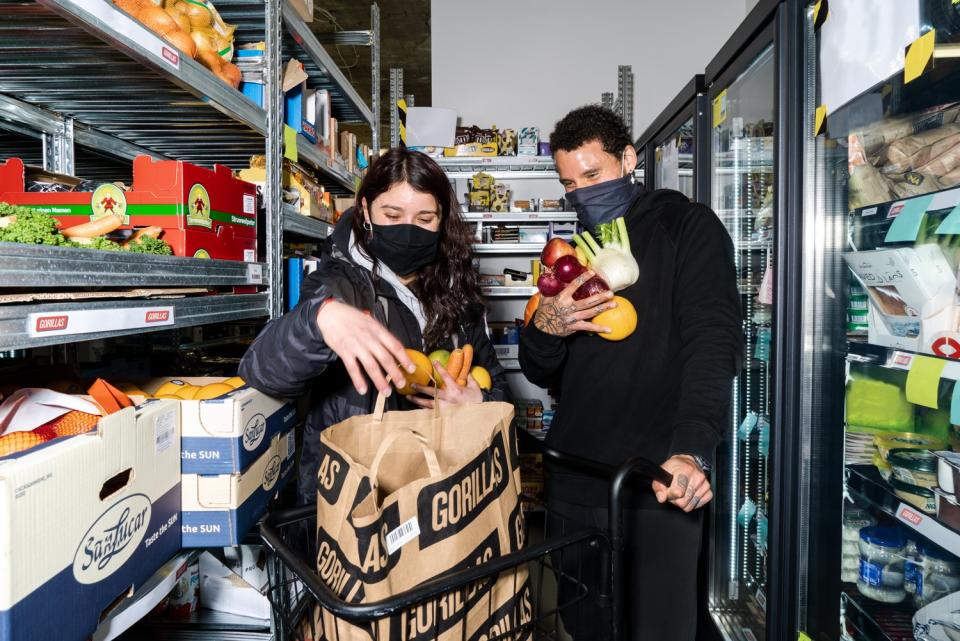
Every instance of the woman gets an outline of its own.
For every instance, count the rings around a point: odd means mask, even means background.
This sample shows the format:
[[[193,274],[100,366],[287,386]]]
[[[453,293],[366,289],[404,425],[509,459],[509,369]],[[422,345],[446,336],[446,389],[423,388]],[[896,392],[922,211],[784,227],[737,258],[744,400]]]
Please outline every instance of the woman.
[[[306,422],[298,491],[301,504],[315,501],[320,431],[349,417],[372,412],[378,392],[388,396],[387,409],[433,408],[433,389],[415,388],[419,395],[403,398],[391,391],[402,386],[405,372],[415,371],[404,347],[427,352],[470,344],[475,348],[475,362],[490,371],[493,389],[484,392],[470,376],[467,387],[460,387],[448,377],[437,396],[443,403],[460,404],[507,399],[507,381],[487,335],[477,275],[471,264],[472,233],[460,216],[457,200],[442,169],[424,154],[394,148],[372,164],[357,193],[356,206],[344,214],[324,246],[319,268],[303,281],[300,303],[286,315],[269,323],[246,353],[240,366],[240,375],[251,386],[271,396],[294,399],[312,390],[313,403]]]

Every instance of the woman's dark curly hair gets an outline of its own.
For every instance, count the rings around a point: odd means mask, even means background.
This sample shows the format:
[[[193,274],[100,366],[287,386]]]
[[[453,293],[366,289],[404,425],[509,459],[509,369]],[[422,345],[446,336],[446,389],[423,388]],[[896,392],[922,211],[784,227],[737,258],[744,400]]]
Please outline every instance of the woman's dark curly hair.
[[[420,300],[427,318],[424,339],[426,347],[431,350],[457,331],[461,321],[470,310],[483,307],[477,272],[472,265],[471,254],[473,233],[462,217],[456,196],[446,175],[439,165],[423,153],[394,147],[373,162],[361,184],[356,197],[356,214],[353,218],[354,237],[363,254],[373,259],[375,276],[377,261],[368,247],[369,232],[363,228],[365,219],[361,212],[363,200],[371,206],[375,199],[398,183],[407,183],[417,191],[433,195],[440,209],[440,240],[436,261],[421,270],[410,287]]]
[[[612,111],[599,105],[587,105],[571,111],[557,123],[550,137],[551,152],[563,151],[571,152],[592,141],[599,141],[604,151],[619,158],[626,147],[633,144],[629,132],[622,119]]]

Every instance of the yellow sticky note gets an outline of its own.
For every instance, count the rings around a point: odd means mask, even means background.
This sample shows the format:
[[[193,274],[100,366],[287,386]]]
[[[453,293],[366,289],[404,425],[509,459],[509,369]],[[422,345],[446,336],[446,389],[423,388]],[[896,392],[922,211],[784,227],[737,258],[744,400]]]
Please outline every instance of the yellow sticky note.
[[[827,114],[827,108],[825,104],[817,107],[815,115],[815,121],[814,136],[819,136],[823,132],[823,128]]]
[[[284,158],[288,159],[293,162],[298,162],[297,133],[293,128],[287,125],[284,125]]]
[[[726,120],[727,114],[727,90],[725,89],[712,101],[713,111],[713,117],[712,122],[714,127],[721,125]]]
[[[931,30],[916,40],[907,47],[905,56],[904,79],[904,85],[920,77],[927,69],[931,63],[935,47],[936,32]]]
[[[906,381],[906,399],[911,403],[938,410],[938,390],[942,372],[948,361],[944,360],[915,354]]]

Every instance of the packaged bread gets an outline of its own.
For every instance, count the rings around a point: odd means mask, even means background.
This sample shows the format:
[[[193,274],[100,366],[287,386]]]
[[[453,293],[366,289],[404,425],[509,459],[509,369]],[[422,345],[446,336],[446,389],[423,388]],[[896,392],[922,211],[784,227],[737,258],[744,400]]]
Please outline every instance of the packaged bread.
[[[888,180],[867,158],[862,142],[861,134],[849,134],[848,139],[848,162],[849,166],[848,197],[848,205],[851,210],[891,200],[894,196]]]
[[[937,156],[933,158],[925,164],[915,168],[915,171],[939,177],[948,175],[952,171],[960,166],[960,134],[956,134],[945,140],[954,140],[954,145],[945,150]]]
[[[929,175],[911,171],[900,175],[890,176],[886,176],[895,195],[900,198],[908,198],[925,194],[940,190],[942,187],[936,176]]]
[[[887,147],[883,169],[884,173],[897,174],[912,170],[925,164],[944,153],[960,141],[960,123],[951,123],[941,127],[903,138],[892,143]]]

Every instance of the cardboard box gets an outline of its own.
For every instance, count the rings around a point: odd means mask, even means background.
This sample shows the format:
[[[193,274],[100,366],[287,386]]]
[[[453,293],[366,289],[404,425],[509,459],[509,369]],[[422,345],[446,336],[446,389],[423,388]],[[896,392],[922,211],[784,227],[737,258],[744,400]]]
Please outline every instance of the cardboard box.
[[[238,545],[244,536],[265,512],[272,497],[291,478],[295,464],[295,432],[291,430],[274,436],[267,451],[252,465],[241,473],[214,475],[184,474],[182,478],[182,547],[218,547]]]
[[[0,460],[0,637],[9,641],[31,639],[86,639],[96,630],[102,614],[120,604],[176,554],[180,547],[180,428],[177,408],[173,401],[154,400],[135,408],[127,408],[101,419],[96,431],[56,440],[31,450]]]
[[[308,23],[313,21],[314,8],[314,4],[313,0],[290,0],[290,4],[302,20]]]
[[[937,244],[926,244],[913,247],[845,253],[844,257],[848,265],[867,292],[870,300],[868,339],[870,343],[918,352],[933,353],[931,337],[956,330],[954,295],[957,279]]]
[[[255,186],[235,178],[228,167],[217,165],[211,170],[181,161],[168,160],[156,161],[148,156],[138,156],[133,162],[133,189],[125,192],[112,183],[102,183],[94,191],[32,192],[26,190],[26,167],[19,158],[10,158],[0,166],[0,201],[34,208],[52,215],[67,228],[109,215],[122,216],[123,224],[119,229],[132,231],[135,227],[158,226],[164,229],[161,239],[171,246],[175,255],[180,256],[255,261],[257,253],[257,198]]]
[[[272,398],[248,386],[244,386],[219,398],[199,401],[187,400],[178,402],[182,436],[181,446],[182,472],[201,474],[230,474],[245,470],[268,450],[274,437],[278,434],[289,430],[296,424],[296,406],[292,403]],[[221,382],[223,378],[184,377],[176,379],[198,386]],[[159,378],[142,383],[142,389],[151,394],[170,378]]]

